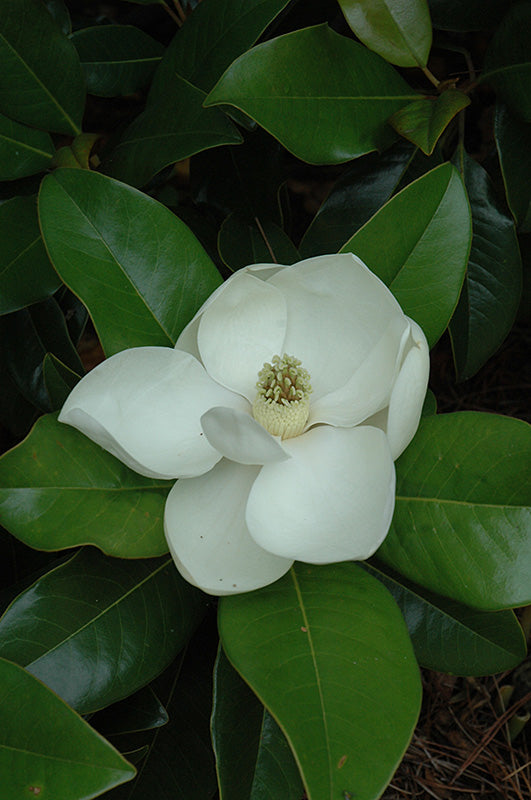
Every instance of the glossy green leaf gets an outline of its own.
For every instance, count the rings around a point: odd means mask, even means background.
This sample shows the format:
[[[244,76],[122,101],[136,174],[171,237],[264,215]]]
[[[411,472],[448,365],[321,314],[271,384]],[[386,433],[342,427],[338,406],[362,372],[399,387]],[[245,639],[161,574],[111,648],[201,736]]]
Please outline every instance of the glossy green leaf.
[[[40,0],[2,0],[0,7],[0,111],[19,122],[42,129],[76,136],[80,131],[85,95],[84,81],[77,53],[71,42],[64,34]]]
[[[426,66],[432,42],[432,30],[427,0],[337,0],[349,25],[359,39],[368,47],[392,63],[402,67]]]
[[[85,76],[88,92],[98,96],[111,97],[131,94],[147,85],[161,59],[164,49],[162,45],[138,28],[131,25],[101,25],[76,31],[71,39],[78,53]]]
[[[377,553],[378,558],[406,577],[432,591],[476,608],[491,610],[527,605],[531,602],[531,496],[531,427],[521,420],[478,412],[461,412],[424,417],[413,441],[397,463],[397,495],[394,518],[390,532]]]
[[[92,543],[109,555],[130,558],[158,556],[167,551],[162,522],[165,498],[171,486],[169,482],[153,480],[139,476],[74,429],[57,422],[56,415],[47,415],[40,418],[26,439],[0,459],[0,522],[14,535],[31,546],[45,550],[55,550]]]
[[[475,374],[498,348],[512,327],[519,305],[522,281],[521,258],[513,220],[499,201],[487,173],[477,162],[461,150],[459,161],[468,195],[472,214],[473,235],[469,261],[462,293],[450,326],[450,331],[457,374],[461,381]]]
[[[140,560],[111,559],[94,550],[84,548],[69,561],[43,576],[13,601],[0,620],[0,656],[20,664],[54,691],[79,713],[86,714],[122,699],[148,683],[170,664],[192,635],[204,612],[203,595],[180,576],[171,558]]]
[[[498,104],[496,109],[495,124],[495,136],[508,203],[521,233],[531,233],[531,149],[529,145],[531,138],[531,125],[524,123],[513,117],[503,105]]]
[[[443,672],[460,675],[479,676],[514,669],[526,656],[526,640],[520,625],[513,611],[481,612],[429,592],[394,574],[388,574],[372,565],[364,566],[381,581],[391,593],[403,613],[417,659],[422,667]]]
[[[296,248],[285,232],[278,226],[268,220],[257,221],[245,218],[233,212],[224,222],[220,230],[218,240],[218,249],[223,262],[233,271],[251,264],[260,263],[278,263],[290,265],[297,262],[300,258]]]
[[[88,308],[106,354],[110,355],[128,347],[151,345],[171,346],[201,304],[222,281],[214,266],[188,227],[166,208],[148,196],[102,175],[82,170],[62,169],[44,179],[39,197],[39,212],[44,241],[53,264],[65,283],[80,297]]]
[[[421,148],[424,153],[431,155],[439,138],[451,120],[457,113],[470,104],[470,98],[458,90],[449,89],[436,97],[424,97],[414,101],[393,114],[389,121],[399,134]]]
[[[63,405],[74,386],[79,382],[81,375],[72,370],[61,361],[52,353],[46,353],[42,365],[42,373],[45,390],[49,399],[49,404],[52,410],[59,410]]]
[[[114,735],[120,735],[159,728],[168,723],[169,718],[166,710],[153,690],[150,686],[146,686],[126,698],[103,709],[91,717],[91,725],[107,737]]]
[[[19,196],[0,204],[0,315],[21,309],[48,296],[57,290],[61,284],[60,278],[51,265],[42,241],[38,222],[36,201],[34,197]]]
[[[0,180],[14,180],[41,172],[48,167],[53,154],[53,144],[49,135],[43,131],[39,131],[14,121],[0,113]]]
[[[278,582],[254,592],[222,598],[219,607],[219,627],[223,647],[230,661],[279,723],[296,756],[309,800],[350,795],[358,800],[378,797],[390,779],[406,748],[417,719],[421,690],[418,669],[403,620],[392,598],[379,582],[351,561],[322,567],[298,564]]]
[[[336,252],[391,197],[411,160],[415,151],[409,143],[399,142],[380,156],[373,153],[356,160],[352,164],[337,181],[307,229],[299,246],[301,256],[305,258]]]
[[[435,396],[433,392],[428,387],[426,394],[422,410],[422,416],[429,416],[437,413],[437,401]]]
[[[65,5],[64,0],[43,0],[44,4],[52,17],[66,35],[70,35],[72,28],[69,12]]]
[[[471,240],[470,211],[463,183],[457,171],[449,164],[443,164],[412,183],[386,203],[343,247],[340,252],[354,252],[377,274],[396,296],[404,311],[422,327],[431,347],[435,343],[446,328],[457,303],[465,272]]]
[[[433,26],[438,29],[456,31],[466,31],[487,30],[495,27],[501,20],[511,4],[521,0],[465,0],[428,0]]]
[[[481,81],[491,84],[501,99],[517,117],[526,122],[531,123],[531,95],[529,88],[531,77],[531,3],[522,2],[510,8],[491,40],[485,58],[484,69],[480,77]]]
[[[0,347],[0,384],[2,388],[0,392],[0,421],[3,427],[14,437],[14,441],[18,441],[27,434],[38,414],[35,406],[25,399],[11,376],[7,362],[5,348]]]
[[[238,58],[228,69],[207,97],[206,105],[228,104],[243,111],[274,136],[294,155],[311,163],[339,163],[390,144],[394,136],[385,120],[414,97],[411,89],[390,65],[358,43],[337,34],[323,24],[287,34],[257,46]]]
[[[212,738],[216,761],[221,800],[273,800],[278,797],[284,800],[300,800],[304,793],[298,769],[288,744],[278,725],[234,669],[220,647],[214,671],[213,709],[211,722]]]
[[[2,800],[21,800],[38,796],[68,800],[89,800],[102,792],[131,779],[136,770],[107,742],[57,696],[22,668],[4,659],[0,659],[0,773],[2,777]]]

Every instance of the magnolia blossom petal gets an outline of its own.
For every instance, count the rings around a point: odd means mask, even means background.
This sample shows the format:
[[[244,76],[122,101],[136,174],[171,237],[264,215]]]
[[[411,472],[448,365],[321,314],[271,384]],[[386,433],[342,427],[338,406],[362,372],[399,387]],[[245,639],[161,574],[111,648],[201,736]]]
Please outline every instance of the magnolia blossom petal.
[[[145,476],[160,478],[189,477],[203,474],[217,463],[221,457],[208,441],[200,425],[200,416],[213,406],[222,404],[238,408],[247,405],[246,401],[215,383],[196,360],[187,353],[165,347],[143,347],[122,351],[103,362],[85,376],[70,394],[59,416],[59,421],[72,425],[137,472]]]
[[[390,400],[386,428],[387,436],[393,459],[397,459],[406,448],[412,439],[418,427],[428,384],[429,372],[429,348],[425,335],[417,323],[411,320],[411,330],[412,346],[405,358],[393,388]]]
[[[283,448],[278,439],[274,437],[257,422],[249,413],[245,413],[226,407],[214,407],[201,416],[201,425],[206,436],[211,445],[226,458],[239,463],[249,465],[260,465],[285,460],[290,457]]]
[[[392,387],[403,359],[404,350],[410,338],[410,323],[404,315],[393,317],[382,335],[348,381],[337,390],[318,399],[311,407],[308,427],[319,422],[342,427],[352,427],[364,421],[369,416],[388,405]]]
[[[277,287],[285,296],[288,310],[286,336],[282,351],[299,359],[310,374],[313,391],[312,398],[313,403],[344,385],[367,357],[393,320],[401,320],[404,316],[399,304],[386,286],[354,254],[339,254],[308,259],[278,273],[268,280],[268,284]]]
[[[272,555],[257,545],[250,536],[245,523],[245,509],[250,489],[259,472],[259,467],[246,466],[223,460],[208,473],[198,478],[177,482],[169,494],[165,509],[165,531],[169,549],[181,574],[191,583],[209,594],[222,595],[250,591],[274,582],[289,570],[293,560]]]
[[[275,287],[246,271],[234,275],[227,283],[225,289],[205,309],[200,320],[197,339],[202,361],[207,371],[217,382],[231,390],[240,393],[252,402],[256,393],[256,380],[264,362],[269,361],[281,348],[286,328],[286,304],[282,294]]]
[[[283,443],[292,458],[288,461],[264,466],[251,489],[247,506],[246,521],[251,535],[260,546],[279,556],[311,563],[331,563],[351,559],[366,559],[377,549],[388,532],[394,508],[395,472],[386,436],[381,430],[367,426],[346,429],[321,426]]]

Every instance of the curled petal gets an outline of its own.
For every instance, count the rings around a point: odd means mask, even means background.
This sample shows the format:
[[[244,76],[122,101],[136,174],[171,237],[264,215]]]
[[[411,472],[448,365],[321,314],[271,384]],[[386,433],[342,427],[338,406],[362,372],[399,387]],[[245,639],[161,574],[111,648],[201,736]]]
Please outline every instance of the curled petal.
[[[59,421],[72,425],[138,473],[151,477],[167,479],[200,475],[213,467],[221,457],[208,441],[200,425],[200,416],[212,406],[223,404],[239,408],[247,402],[215,383],[192,355],[174,349],[161,347],[143,347],[122,351],[103,362],[85,376],[70,394],[59,416]]]
[[[223,460],[208,473],[198,478],[177,482],[168,496],[165,511],[165,532],[169,548],[177,567],[185,579],[209,594],[222,595],[251,591],[274,582],[289,570],[293,560],[272,555],[257,545],[250,536],[245,523],[245,509],[249,491],[260,469]]]
[[[252,487],[247,505],[246,521],[251,535],[260,546],[280,556],[311,563],[331,563],[351,559],[366,559],[377,549],[388,532],[394,508],[395,476],[394,466],[385,434],[381,430],[366,426],[346,429],[320,426],[282,444],[292,457],[287,461],[264,466]]]
[[[258,373],[264,363],[281,350],[286,328],[286,304],[282,293],[268,283],[252,275],[247,271],[235,273],[225,285],[225,290],[217,295],[206,307],[200,319],[197,340],[202,361],[209,374],[221,385],[246,397],[251,403],[256,393],[256,384]]]
[[[312,403],[342,387],[357,370],[381,338],[393,320],[401,321],[404,316],[399,304],[386,286],[352,253],[310,258],[274,275],[267,284],[276,286],[285,296],[288,310],[286,336],[282,351],[298,358],[310,373],[313,390]]]
[[[211,445],[224,457],[242,464],[253,465],[259,465],[285,460],[289,457],[278,440],[262,427],[249,413],[245,413],[226,407],[215,407],[206,412],[201,418],[201,425],[206,436]]]

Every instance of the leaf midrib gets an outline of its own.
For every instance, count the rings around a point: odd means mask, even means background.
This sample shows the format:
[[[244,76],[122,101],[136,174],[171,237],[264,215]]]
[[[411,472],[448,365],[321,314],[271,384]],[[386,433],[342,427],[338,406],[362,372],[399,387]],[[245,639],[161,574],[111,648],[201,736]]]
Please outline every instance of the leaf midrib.
[[[474,508],[478,507],[488,509],[505,509],[510,508],[517,509],[527,509],[531,507],[523,504],[504,504],[488,503],[470,500],[460,500],[451,498],[432,496],[416,496],[402,495],[396,494],[396,501],[415,502],[446,504],[469,507]]]

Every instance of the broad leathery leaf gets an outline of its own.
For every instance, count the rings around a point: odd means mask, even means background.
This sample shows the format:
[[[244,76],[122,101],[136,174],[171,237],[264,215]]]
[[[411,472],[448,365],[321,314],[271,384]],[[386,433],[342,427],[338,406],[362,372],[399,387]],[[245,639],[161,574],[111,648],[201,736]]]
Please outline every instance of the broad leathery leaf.
[[[210,259],[187,226],[161,204],[136,190],[102,175],[84,170],[62,169],[44,178],[39,197],[39,214],[43,238],[53,264],[63,280],[88,308],[107,357],[129,347],[149,345],[171,346],[202,303],[222,281]]]
[[[2,777],[2,800],[19,800],[26,797],[60,798],[64,800],[90,800],[103,792],[132,778],[136,770],[115,749],[59,698],[39,681],[19,666],[0,658],[0,728],[2,732],[0,744],[0,773]]]
[[[78,53],[85,76],[88,92],[97,96],[110,97],[132,94],[147,85],[162,57],[164,49],[161,44],[138,28],[131,25],[100,25],[77,31],[70,38]]]
[[[36,408],[26,400],[19,390],[10,373],[4,348],[0,346],[0,384],[2,388],[0,392],[0,419],[3,425],[17,441],[26,435],[38,415]]]
[[[76,51],[68,37],[64,34],[40,0],[4,0],[0,17],[0,111],[19,122],[41,129],[69,135],[79,135],[84,106],[85,94],[84,80]]]
[[[214,670],[214,684],[211,726],[221,800],[273,800],[278,797],[284,800],[300,800],[304,793],[298,769],[288,744],[278,725],[234,669],[220,647]]]
[[[218,251],[225,265],[234,271],[249,265],[259,263],[278,263],[290,265],[299,261],[300,257],[294,245],[285,232],[274,223],[267,220],[251,220],[233,212],[223,223],[219,232],[218,241]]]
[[[512,327],[519,305],[522,282],[522,269],[520,252],[513,220],[499,201],[486,171],[461,149],[457,155],[459,167],[462,172],[471,207],[473,231],[472,244],[464,285],[459,302],[450,325],[450,332],[458,380],[465,380],[475,374],[499,347]]]
[[[531,3],[522,2],[510,8],[491,40],[485,58],[484,69],[479,80],[491,84],[501,99],[516,116],[525,122],[531,123],[531,95],[529,91],[531,76]]]
[[[259,45],[239,57],[228,69],[206,99],[205,106],[228,104],[242,110],[275,137],[294,155],[310,163],[341,163],[392,143],[393,135],[385,120],[414,97],[410,88],[390,65],[358,43],[337,34],[324,24],[287,34]]]
[[[72,31],[72,27],[69,13],[65,5],[64,0],[43,0],[44,4],[52,17],[66,35],[70,35]]]
[[[511,115],[509,111],[501,103],[496,106],[495,127],[495,135],[499,158],[509,207],[516,221],[520,232],[525,233],[531,232],[531,150],[529,146],[531,139],[531,125],[520,121]]]
[[[29,127],[0,114],[0,180],[13,180],[36,174],[46,169],[50,163],[53,153],[53,144],[49,134]]]
[[[67,562],[43,576],[13,601],[0,620],[0,656],[20,664],[54,691],[79,713],[88,714],[128,696],[152,680],[168,666],[185,645],[199,623],[204,613],[203,595],[180,576],[170,557],[147,560],[111,559],[94,550],[85,548]],[[38,619],[38,637],[34,631]]]
[[[66,365],[52,353],[46,353],[42,365],[42,373],[45,390],[49,399],[49,404],[52,410],[59,410],[62,406],[73,388],[80,380],[81,376]]]
[[[61,281],[51,264],[43,244],[38,222],[36,198],[19,196],[0,204],[0,315],[21,309],[50,295],[60,287]]]
[[[355,160],[352,164],[336,182],[306,231],[299,245],[300,255],[304,258],[336,252],[356,231],[376,213],[395,191],[415,152],[411,144],[404,142],[397,142],[393,147],[381,154],[372,153]]]
[[[340,252],[352,252],[362,259],[373,272],[390,288],[405,312],[421,326],[432,347],[446,328],[457,303],[466,270],[471,240],[470,209],[462,180],[456,169],[449,164],[443,164],[410,184],[386,203],[342,248]]]
[[[114,735],[120,735],[159,728],[166,724],[169,718],[166,710],[153,690],[150,686],[146,686],[136,692],[98,712],[91,719],[91,725],[107,737]]]
[[[453,117],[460,111],[470,104],[470,98],[458,90],[450,89],[435,97],[424,97],[414,101],[393,114],[389,122],[399,134],[421,148],[426,155],[431,155],[439,138]]]
[[[240,143],[242,138],[238,130],[220,110],[203,108],[205,93],[174,73],[166,84],[164,96],[158,101],[148,99],[146,108],[127,129],[103,166],[107,173],[134,186],[143,186],[156,174],[166,167],[206,149],[223,145]]]
[[[397,493],[394,518],[389,534],[377,552],[377,557],[407,578],[430,590],[475,608],[493,610],[528,605],[531,601],[531,506],[531,427],[523,421],[481,412],[459,412],[423,418],[413,441],[397,462]]]
[[[382,582],[391,593],[403,613],[417,659],[422,667],[452,674],[470,676],[479,676],[514,669],[526,656],[526,641],[521,627],[513,611],[509,610],[482,612],[452,601],[421,588],[390,571],[385,570],[374,564],[365,564],[365,568]]]
[[[466,0],[428,0],[433,27],[437,29],[464,32],[480,30],[489,30],[497,26],[511,4],[521,0]]]
[[[432,29],[427,0],[337,0],[349,25],[359,39],[368,47],[390,62],[402,67],[426,67],[432,41]]]
[[[230,661],[280,725],[295,755],[309,800],[350,795],[360,800],[368,800],[379,796],[390,779],[406,748],[418,716],[421,691],[418,669],[404,622],[391,596],[378,581],[351,561],[322,567],[297,563],[280,581],[257,591],[221,599],[218,619],[222,645]],[[389,708],[392,708],[393,726],[389,726]]]
[[[92,543],[108,555],[126,558],[156,557],[168,551],[163,530],[164,503],[172,482],[153,480],[141,477],[70,426],[59,423],[55,414],[40,417],[26,439],[0,458],[0,523],[15,536],[32,547],[45,550],[56,550]]]

